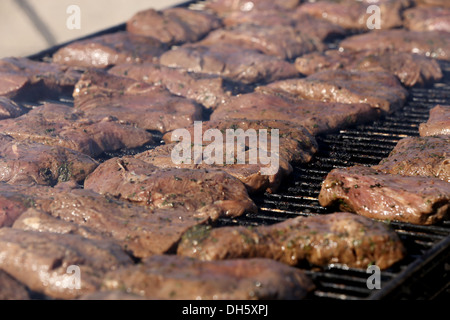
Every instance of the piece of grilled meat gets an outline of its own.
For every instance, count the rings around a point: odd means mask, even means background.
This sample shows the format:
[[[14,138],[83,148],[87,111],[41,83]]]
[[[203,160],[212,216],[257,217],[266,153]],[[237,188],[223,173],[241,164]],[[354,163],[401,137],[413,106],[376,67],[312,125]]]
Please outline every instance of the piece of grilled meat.
[[[447,135],[450,135],[450,105],[438,105],[430,110],[430,117],[426,123],[421,123],[419,127],[419,132],[421,136]]]

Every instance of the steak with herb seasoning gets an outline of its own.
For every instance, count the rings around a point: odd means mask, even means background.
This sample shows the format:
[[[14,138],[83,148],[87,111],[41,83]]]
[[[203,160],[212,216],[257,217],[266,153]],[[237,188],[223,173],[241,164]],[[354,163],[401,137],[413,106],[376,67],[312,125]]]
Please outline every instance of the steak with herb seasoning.
[[[209,32],[221,26],[221,22],[219,18],[206,12],[187,9],[188,8],[171,8],[160,11],[152,9],[144,10],[137,13],[127,22],[127,31],[134,34],[152,37],[168,45],[178,44],[186,42],[194,42],[199,40]]]
[[[20,141],[16,140],[9,136],[0,134],[0,181],[7,182],[11,184],[33,184],[48,185],[52,186],[59,182],[70,181],[82,182],[86,177],[90,173],[97,167],[98,163],[88,156],[79,152],[59,146],[49,146],[34,142]]]
[[[364,51],[358,52],[333,50],[329,50],[325,52],[315,52],[304,55],[296,59],[295,64],[298,71],[303,74],[310,75],[325,70],[338,70],[342,69],[352,71],[385,71],[393,74],[400,80],[403,85],[410,87],[417,85],[423,85],[437,81],[441,79],[443,75],[439,64],[434,60],[415,54],[405,52],[401,53]]]
[[[379,165],[372,167],[386,173],[413,176],[436,177],[445,181],[450,182],[450,136],[442,135],[441,136],[423,137],[411,137],[400,140],[389,156],[381,161]]]
[[[429,31],[412,31],[401,29],[393,30],[379,30],[349,37],[340,42],[340,47],[345,50],[356,51],[377,50],[381,51],[402,52],[413,53],[441,60],[450,60],[450,40],[447,32]]]
[[[313,135],[330,132],[356,124],[374,120],[379,116],[378,110],[369,106],[368,104],[358,103],[351,104],[333,103],[309,100],[302,100],[274,90],[266,87],[260,87],[257,92],[239,95],[230,99],[227,103],[220,106],[212,113],[211,119],[216,121],[233,119],[252,120],[280,120],[292,122],[296,125],[303,126]]]
[[[420,7],[422,6],[408,9],[403,13],[404,21],[404,28],[415,31],[441,31],[450,32],[450,8],[436,7]]]
[[[248,227],[231,227],[213,228],[206,226],[196,226],[184,234],[178,247],[177,254],[204,260],[218,260],[256,257],[273,259],[292,266],[298,266],[306,261],[315,266],[326,266],[330,264],[343,264],[349,267],[365,269],[372,264],[376,265],[381,269],[386,269],[402,259],[406,252],[396,233],[383,223],[349,213],[335,213],[331,214],[294,218],[268,226]]]
[[[421,225],[429,225],[437,223],[448,218],[450,211],[450,192],[449,183],[433,177],[407,176],[387,174],[373,168],[358,166],[333,170],[327,176],[323,183],[319,197],[320,204],[325,207],[338,204],[341,210],[355,213],[372,218],[383,220],[394,220]]]
[[[85,180],[84,188],[92,190],[101,194],[106,194],[152,208],[184,208],[189,211],[193,211],[212,216],[216,215],[218,217],[224,215],[231,217],[241,216],[245,211],[256,212],[256,206],[249,197],[245,187],[239,180],[222,171],[200,169],[196,170],[184,169],[162,169],[133,157],[128,156],[121,158],[113,158],[103,163]]]
[[[421,136],[447,135],[450,135],[450,105],[438,105],[430,110],[430,117],[426,123],[421,123],[419,127],[419,131]]]
[[[228,88],[230,85],[221,77],[213,75],[193,73],[177,68],[172,68],[157,64],[149,63],[141,64],[124,64],[118,65],[109,70],[109,73],[119,76],[127,77],[150,84],[158,85],[162,85],[168,89],[173,94],[191,99],[201,104],[207,108],[214,108],[228,99],[231,95],[232,88]]]
[[[233,81],[240,82],[247,84],[258,82],[268,82],[291,77],[298,75],[294,65],[277,57],[266,55],[256,50],[246,49],[239,46],[226,43],[219,43],[208,45],[202,45],[200,42],[195,44],[187,44],[169,51],[163,54],[160,59],[160,63],[167,66],[181,68],[191,72],[213,74],[219,75],[227,78]]]
[[[370,72],[337,70],[326,70],[311,75],[306,78],[281,80],[269,84],[268,87],[295,95],[305,99],[328,102],[347,103],[365,103],[386,113],[391,113],[403,107],[408,95],[407,90],[403,87],[395,76],[387,72]]]
[[[168,48],[155,38],[143,36],[122,31],[114,33],[103,35],[83,40],[76,41],[61,48],[53,56],[53,62],[59,64],[84,68],[106,68],[121,63],[135,63],[155,61]]]
[[[0,120],[19,117],[21,115],[27,112],[27,109],[21,106],[13,101],[9,99],[4,97],[0,97]]]
[[[48,145],[65,147],[95,157],[105,152],[112,151],[124,148],[136,148],[151,143],[155,143],[152,134],[142,129],[136,128],[130,125],[123,124],[111,117],[106,117],[101,120],[90,120],[85,117],[82,111],[64,105],[54,104],[45,104],[34,109],[19,118],[0,121],[0,133],[12,136],[15,140],[22,141],[24,140],[36,142]]]
[[[4,96],[8,98],[31,101],[44,98],[55,98],[62,94],[69,95],[72,93],[74,86],[80,77],[81,73],[71,68],[57,64],[35,61],[25,58],[12,57],[0,59],[0,96]]]
[[[188,300],[262,300],[270,299],[293,300],[305,298],[310,291],[314,290],[315,286],[302,270],[295,268],[267,259],[241,259],[225,261],[203,261],[175,255],[162,255],[148,258],[136,265],[120,268],[107,274],[103,282],[103,290],[120,290],[153,299]]]
[[[29,300],[30,298],[26,287],[15,279],[10,276],[5,272],[0,270],[0,301],[11,300]]]
[[[125,77],[121,77],[99,71],[91,71],[84,74],[76,86],[74,94],[76,109],[82,110],[87,118],[94,120],[112,116],[123,122],[136,126],[142,129],[159,131],[164,133],[178,128],[182,128],[191,124],[196,120],[201,120],[203,110],[200,105],[191,100],[173,95],[166,88],[159,86],[154,86]]]
[[[34,291],[45,294],[53,298],[70,299],[98,290],[105,274],[122,266],[131,265],[133,260],[117,245],[109,241],[91,240],[75,235],[28,231],[8,228],[1,228],[0,233],[0,268]],[[80,275],[80,288],[75,288],[73,274],[67,271],[69,266],[79,267]]]

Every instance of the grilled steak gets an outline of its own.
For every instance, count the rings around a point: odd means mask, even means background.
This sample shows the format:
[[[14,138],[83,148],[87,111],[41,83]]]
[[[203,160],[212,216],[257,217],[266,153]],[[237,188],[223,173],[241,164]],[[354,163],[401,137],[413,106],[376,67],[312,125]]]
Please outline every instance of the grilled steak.
[[[117,150],[124,148],[134,148],[139,147],[145,144],[154,143],[152,135],[146,131],[126,124],[122,124],[110,117],[100,120],[89,120],[84,117],[83,112],[64,105],[52,104],[45,104],[18,118],[0,121],[0,133],[12,136],[17,140],[23,140],[37,142],[48,145],[64,147],[84,153],[92,157],[98,156],[104,152]]]
[[[430,116],[427,122],[419,125],[419,131],[421,136],[446,135],[450,135],[450,106],[442,105],[438,105],[430,110]]]
[[[277,81],[268,85],[271,88],[284,91],[299,96],[304,99],[328,102],[349,103],[365,103],[384,112],[391,113],[403,107],[408,95],[407,90],[403,88],[397,78],[391,74],[386,72],[368,72],[356,71],[334,70],[325,70],[301,79],[290,79]]]
[[[222,171],[178,169],[162,169],[141,160],[128,156],[121,158],[113,158],[100,165],[85,181],[85,187],[101,194],[107,194],[153,208],[184,208],[189,211],[199,211],[210,216],[215,215],[219,216],[226,215],[232,217],[241,215],[246,211],[256,211],[256,206],[248,196],[244,185],[237,179]]]
[[[441,135],[443,136],[421,137],[415,137],[405,138],[399,141],[397,145],[389,155],[389,156],[381,161],[380,165],[373,167],[386,173],[414,176],[436,177],[445,181],[450,182],[450,136]]]
[[[186,42],[196,42],[212,30],[221,26],[221,21],[213,15],[205,12],[191,10],[184,8],[170,8],[165,10],[159,11],[152,9],[141,11],[135,14],[127,23],[127,31],[131,33],[155,38],[163,43],[171,45]]]
[[[121,63],[135,63],[147,61],[153,61],[167,49],[161,42],[154,38],[137,35],[126,32],[118,32],[116,33],[103,35],[93,38],[74,42],[58,50],[53,56],[53,62],[60,64],[79,67],[90,68],[88,67],[104,68]]]
[[[54,298],[71,299],[99,289],[104,274],[121,266],[128,265],[133,262],[120,247],[108,241],[91,240],[75,235],[61,235],[54,233],[38,232],[7,228],[1,228],[0,233],[0,268],[21,282],[28,286],[31,290],[42,293]],[[75,287],[76,284],[70,266],[75,266],[79,268],[81,280],[79,289]]]
[[[62,94],[70,95],[72,93],[74,86],[80,77],[80,73],[72,68],[51,63],[47,63],[30,60],[26,58],[19,58],[13,57],[0,60],[0,96],[4,96],[13,99],[18,99],[32,101],[43,98],[55,98]]]
[[[450,7],[450,3],[446,0],[415,0],[415,2],[417,5],[424,6],[433,6],[446,7]]]
[[[226,16],[233,12],[248,12],[266,10],[280,10],[293,9],[297,7],[301,1],[299,0],[254,0],[250,2],[246,0],[214,0],[205,2],[205,8],[211,10],[220,16]]]
[[[202,115],[202,107],[191,100],[173,95],[166,89],[160,86],[154,86],[128,78],[115,76],[107,73],[91,71],[83,75],[74,92],[75,102],[75,108],[83,111],[86,117],[92,119],[102,119],[109,116],[115,117],[121,121],[131,124],[143,129],[165,132],[185,127],[191,124],[196,120],[200,120]]]
[[[436,7],[415,7],[405,11],[403,15],[404,17],[404,27],[410,30],[417,31],[441,31],[450,32],[450,8]]]
[[[267,259],[241,259],[226,261],[204,261],[173,255],[163,255],[148,258],[138,265],[120,268],[107,274],[103,283],[103,288],[107,290],[120,290],[149,298],[159,299],[182,300],[254,300],[277,299],[284,300],[305,298],[308,293],[314,289],[313,283],[301,270]]]
[[[257,50],[245,49],[236,45],[216,43],[208,46],[200,44],[187,44],[172,50],[168,51],[161,56],[160,63],[170,67],[177,67],[185,69],[192,72],[196,72],[220,75],[233,81],[242,82],[246,84],[257,82],[268,82],[284,78],[295,77],[298,73],[293,64],[276,57],[263,54]]]
[[[353,1],[344,1],[340,2],[328,1],[321,1],[310,3],[306,3],[299,6],[298,11],[320,18],[325,19],[342,27],[348,30],[355,31],[367,31],[368,27],[367,23],[373,12],[368,12],[368,8],[373,2],[368,0],[363,2]],[[401,12],[405,5],[409,4],[409,0],[404,1],[392,0],[386,0],[374,3],[380,8],[381,15],[380,13],[380,29],[389,29],[401,26],[402,24],[402,19]]]
[[[25,286],[13,278],[3,271],[0,270],[0,301],[9,300],[28,300],[30,299],[29,295]]]
[[[19,117],[21,115],[27,112],[27,109],[19,105],[13,101],[5,97],[0,97],[0,120]]]
[[[297,266],[306,261],[313,265],[324,266],[337,263],[346,265],[349,267],[366,269],[369,264],[374,264],[382,269],[386,269],[404,257],[405,250],[397,234],[383,223],[349,213],[333,213],[335,214],[304,217],[298,217],[268,226],[261,226],[252,228],[242,227],[226,227],[212,229],[206,226],[197,226],[185,233],[178,247],[177,254],[204,260],[216,260],[259,257],[273,259],[292,266]]]
[[[203,40],[200,43],[204,45],[227,44],[236,45],[243,48],[260,51],[268,55],[275,56],[284,59],[292,59],[306,53],[324,49],[324,44],[307,34],[297,31],[294,27],[283,25],[265,26],[249,25],[239,25],[229,29],[219,29],[212,32]]]
[[[432,177],[407,176],[387,174],[375,169],[361,166],[356,166],[349,168],[332,170],[325,179],[319,197],[319,201],[322,206],[327,206],[339,204],[342,211],[354,212],[367,217],[384,220],[394,220],[423,225],[435,224],[447,218],[450,211],[450,192],[449,183]]]
[[[211,119],[216,121],[233,119],[254,120],[282,120],[291,122],[304,127],[313,135],[329,132],[355,124],[373,120],[378,117],[378,111],[367,104],[359,103],[351,104],[335,103],[307,100],[300,100],[266,88],[260,88],[258,92],[240,95],[229,100],[227,103],[220,106],[212,113]]]
[[[323,70],[337,70],[342,69],[352,71],[385,71],[393,74],[406,86],[423,85],[437,81],[441,79],[443,75],[439,64],[434,60],[415,54],[403,52],[403,53],[362,51],[358,52],[333,50],[329,50],[325,52],[315,52],[304,55],[296,59],[295,64],[298,71],[303,74],[310,75]]]
[[[148,63],[141,64],[126,64],[118,65],[109,70],[109,73],[119,76],[134,78],[135,80],[157,85],[162,85],[168,89],[173,94],[191,99],[201,104],[207,108],[214,108],[228,99],[230,95],[230,91],[226,89],[227,85],[223,78],[214,75],[200,74],[192,73],[182,69],[166,67],[158,64]]]
[[[84,154],[63,147],[55,146],[49,146],[34,142],[18,141],[8,136],[0,134],[0,181],[7,182],[11,184],[28,184],[33,183],[43,185],[54,185],[59,182],[70,181],[82,182],[86,176],[94,170],[98,164],[95,160]]]
[[[447,32],[432,31],[424,32],[404,30],[399,29],[397,30],[382,30],[349,37],[343,40],[339,45],[346,50],[356,51],[377,50],[381,51],[404,52],[413,53],[442,60],[450,60],[450,41]]]

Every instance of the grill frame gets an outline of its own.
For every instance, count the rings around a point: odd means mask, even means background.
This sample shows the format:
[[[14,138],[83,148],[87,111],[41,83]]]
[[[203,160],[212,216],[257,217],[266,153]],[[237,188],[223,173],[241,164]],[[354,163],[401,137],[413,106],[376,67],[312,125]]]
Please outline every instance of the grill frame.
[[[439,61],[445,75],[442,81],[425,88],[413,88],[409,90],[410,96],[403,109],[374,122],[350,128],[318,137],[319,151],[310,163],[302,165],[294,165],[294,172],[281,191],[273,194],[264,194],[253,198],[259,209],[258,213],[245,215],[234,219],[220,219],[217,226],[254,225],[271,224],[295,217],[332,213],[332,209],[320,207],[317,198],[321,184],[327,173],[334,168],[350,166],[355,164],[370,165],[377,164],[382,158],[387,156],[401,138],[418,135],[418,125],[427,120],[429,110],[437,104],[450,104],[450,62]],[[325,268],[318,268],[308,265],[302,266],[318,288],[307,298],[314,300],[388,300],[411,299],[447,299],[450,295],[450,220],[434,226],[420,226],[399,222],[391,222],[391,225],[404,242],[408,252],[407,257],[389,269],[381,272],[381,290],[371,290],[367,288],[366,281],[370,275],[364,270],[354,269],[339,265],[332,265]],[[96,33],[55,46],[27,57],[33,60],[48,61],[53,53],[62,47],[73,42],[125,30],[127,24],[123,23]],[[104,159],[115,156],[140,152],[142,150],[121,150],[120,152],[103,155]],[[188,1],[174,7],[202,6],[196,1]],[[71,105],[73,101],[68,97],[63,97],[57,102]],[[330,48],[335,48],[337,43],[330,43]],[[352,140],[352,146],[346,146]]]

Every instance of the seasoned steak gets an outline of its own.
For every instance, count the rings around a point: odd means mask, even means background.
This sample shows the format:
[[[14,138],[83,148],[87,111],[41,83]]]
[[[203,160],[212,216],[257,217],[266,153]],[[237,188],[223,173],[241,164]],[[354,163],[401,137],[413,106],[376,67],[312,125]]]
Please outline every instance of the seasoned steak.
[[[11,300],[29,300],[30,298],[28,293],[26,287],[15,279],[10,276],[5,272],[0,270],[0,301]]]
[[[214,0],[205,2],[205,8],[210,10],[214,12],[220,16],[226,16],[231,13],[236,12],[249,12],[267,10],[280,10],[293,9],[297,7],[301,1],[299,0],[255,0],[251,1],[245,0]]]
[[[62,147],[56,146],[49,146],[34,142],[18,141],[6,135],[0,134],[0,181],[7,182],[11,184],[27,184],[54,185],[59,182],[70,181],[82,182],[86,177],[90,173],[95,169],[98,163],[88,156],[79,152]]]
[[[167,47],[155,38],[132,34],[124,31],[99,36],[89,39],[76,41],[58,50],[53,56],[53,62],[60,64],[72,66],[88,68],[92,67],[97,68],[104,68],[121,63],[137,63],[147,61],[153,61],[165,51]]]
[[[330,1],[321,1],[310,3],[305,3],[299,6],[298,11],[320,18],[325,19],[330,22],[334,23],[350,31],[360,31],[364,32],[368,30],[368,22],[373,13],[372,11],[368,11],[368,7],[373,3],[367,0],[362,2],[356,1],[344,1],[340,2]],[[389,29],[402,26],[402,19],[401,12],[405,5],[409,4],[409,0],[405,1],[391,0],[387,0],[374,3],[380,8],[380,29]]]
[[[160,11],[152,9],[144,10],[137,13],[127,22],[127,31],[134,34],[152,37],[168,45],[178,44],[186,42],[194,42],[199,40],[212,30],[220,27],[221,23],[220,19],[213,15],[205,12],[192,10],[178,7],[179,8],[171,8]]]
[[[311,75],[306,78],[290,79],[277,81],[268,85],[269,88],[284,91],[298,96],[305,99],[328,102],[347,103],[363,103],[368,104],[373,107],[387,113],[391,113],[403,107],[408,95],[407,90],[403,87],[395,76],[386,72],[370,72],[338,70],[326,70]]]
[[[94,157],[108,151],[112,151],[124,148],[134,148],[151,143],[155,143],[152,135],[148,132],[142,129],[136,128],[130,125],[123,124],[111,117],[106,117],[100,120],[90,120],[85,117],[82,111],[64,105],[52,104],[45,104],[18,118],[0,121],[0,133],[12,136],[19,141],[23,140],[37,142],[48,145],[65,147],[88,155]]]
[[[396,233],[383,223],[349,213],[334,213],[334,214],[305,217],[298,217],[268,226],[261,226],[250,228],[244,226],[215,228],[204,226],[197,226],[185,233],[178,247],[177,254],[204,260],[217,260],[260,257],[273,259],[292,266],[297,266],[306,261],[313,265],[322,266],[338,263],[349,267],[366,269],[371,263],[382,269],[386,269],[404,257],[405,251],[401,242]]]
[[[178,169],[162,169],[141,160],[128,156],[121,158],[113,158],[100,165],[86,180],[84,185],[86,189],[90,189],[101,194],[109,194],[116,197],[153,208],[184,208],[189,211],[198,211],[204,214],[221,216],[226,215],[232,217],[238,216],[247,211],[256,211],[256,206],[248,196],[245,186],[237,179],[222,171]]]
[[[124,64],[118,65],[109,70],[109,73],[119,76],[125,77],[129,77],[135,80],[157,85],[162,85],[168,89],[173,94],[191,99],[201,104],[207,108],[214,108],[225,101],[230,97],[231,93],[227,88],[227,84],[222,77],[213,75],[193,73],[180,68],[172,68],[157,64],[149,63],[141,64]]]
[[[285,25],[263,26],[244,24],[227,29],[219,29],[212,32],[200,43],[204,45],[227,44],[236,45],[243,48],[253,50],[257,50],[269,55],[278,57],[282,59],[292,59],[306,53],[324,49],[323,43],[312,37],[307,34],[297,31],[294,27]]]
[[[0,97],[0,120],[19,117],[21,115],[27,112],[27,109],[23,107],[11,100],[5,97]]]
[[[241,259],[226,261],[204,261],[173,255],[162,255],[148,258],[138,265],[120,268],[107,274],[103,282],[103,290],[119,290],[140,295],[147,298],[177,300],[256,300],[277,299],[281,300],[302,299],[315,288],[311,280],[299,269],[287,266],[281,263],[267,259]]]
[[[427,122],[419,125],[419,131],[421,136],[446,135],[450,135],[450,106],[444,105],[438,105],[430,110],[430,116]]]
[[[279,120],[288,121],[304,127],[313,135],[329,132],[355,124],[373,120],[378,117],[378,111],[367,104],[359,103],[351,104],[335,103],[307,100],[300,100],[266,88],[260,88],[259,92],[255,92],[234,97],[225,104],[218,107],[211,115],[211,119],[216,121],[233,119],[254,120]]]
[[[263,54],[256,50],[246,49],[239,46],[225,43],[219,43],[208,45],[204,45],[200,44],[187,44],[169,51],[163,54],[160,59],[160,63],[167,66],[182,68],[192,72],[213,74],[220,75],[229,79],[247,84],[258,82],[269,82],[280,79],[293,77],[298,74],[293,64],[276,57]]]
[[[342,52],[338,50],[329,50],[325,52],[316,52],[307,54],[297,58],[295,62],[296,67],[299,72],[306,75],[310,75],[325,70],[338,70],[342,69],[352,71],[385,71],[393,74],[400,80],[403,85],[410,87],[416,85],[423,85],[437,81],[441,79],[443,75],[439,64],[434,60],[416,54],[403,52],[399,53],[363,51],[359,52],[347,51]]]
[[[359,51],[372,50],[413,53],[442,60],[450,60],[450,40],[446,32],[431,31],[425,32],[413,31],[399,29],[395,30],[382,30],[349,37],[343,40],[340,45],[344,50]]]
[[[441,31],[450,32],[450,5],[448,8],[438,7],[423,7],[419,6],[407,10],[403,13],[404,19],[404,28],[415,31]]]
[[[48,98],[55,98],[62,94],[70,95],[73,90],[74,86],[79,79],[81,74],[77,71],[71,68],[52,63],[48,63],[35,61],[26,58],[13,57],[0,59],[0,96],[4,96],[13,99],[33,101],[37,99]]]
[[[424,137],[411,137],[400,140],[389,156],[381,161],[380,164],[373,168],[380,170],[386,173],[414,176],[436,177],[445,181],[450,182],[450,136],[445,135],[440,136]]]
[[[429,225],[437,223],[447,218],[450,212],[450,192],[449,183],[432,177],[406,176],[391,174],[387,174],[373,168],[358,166],[349,168],[335,169],[330,172],[323,183],[319,197],[319,201],[322,206],[327,206],[339,204],[342,211],[354,212],[367,217],[383,220],[394,220],[423,225]]]
[[[142,129],[164,132],[185,127],[202,118],[202,107],[194,101],[173,95],[166,89],[160,86],[154,86],[128,78],[116,76],[111,74],[91,71],[85,74],[77,84],[74,94],[75,100],[75,108],[83,111],[86,117],[92,119],[102,119],[111,116]]]
[[[27,286],[34,291],[45,294],[53,298],[71,299],[87,293],[96,291],[100,288],[103,277],[107,272],[132,263],[130,257],[118,246],[109,241],[91,240],[75,235],[62,235],[54,233],[27,231],[8,228],[1,228],[0,233],[0,269],[6,272]],[[79,268],[80,281],[78,289],[74,276],[71,266]]]

